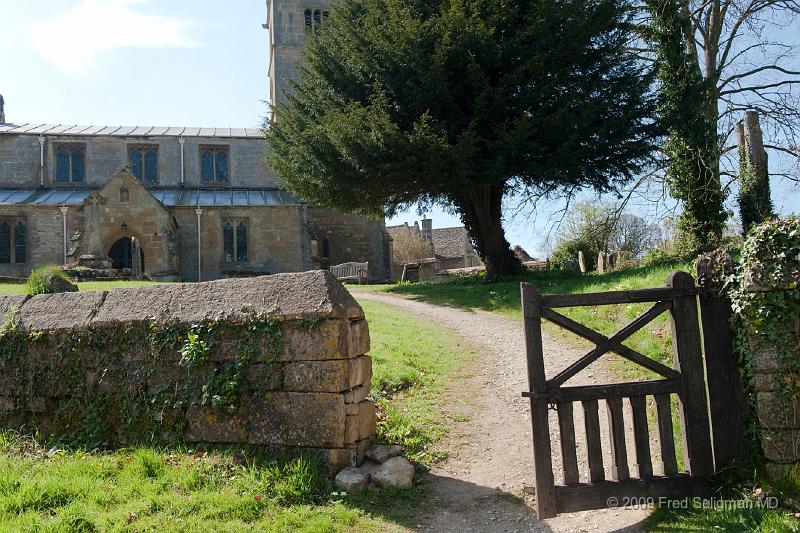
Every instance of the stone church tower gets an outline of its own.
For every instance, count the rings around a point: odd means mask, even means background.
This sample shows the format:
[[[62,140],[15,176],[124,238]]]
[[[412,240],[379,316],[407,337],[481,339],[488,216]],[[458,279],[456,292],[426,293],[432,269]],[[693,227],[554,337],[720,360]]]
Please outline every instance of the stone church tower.
[[[303,46],[307,37],[319,32],[329,14],[331,2],[320,0],[266,0],[267,18],[263,27],[269,31],[270,41],[269,75],[270,81],[270,107],[283,100],[283,94],[291,88],[290,81],[298,79],[298,67]]]

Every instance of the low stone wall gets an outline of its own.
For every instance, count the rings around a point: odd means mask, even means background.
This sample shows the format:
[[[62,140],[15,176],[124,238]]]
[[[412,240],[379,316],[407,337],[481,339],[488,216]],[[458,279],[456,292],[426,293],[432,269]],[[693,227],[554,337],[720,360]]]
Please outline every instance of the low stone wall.
[[[375,406],[368,398],[371,376],[368,327],[360,306],[328,272],[319,271],[202,283],[49,295],[0,297],[0,312],[6,316],[0,335],[0,426],[38,432],[53,438],[91,446],[117,446],[154,441],[173,443],[246,444],[278,451],[318,451],[333,469],[360,463],[375,429]]]

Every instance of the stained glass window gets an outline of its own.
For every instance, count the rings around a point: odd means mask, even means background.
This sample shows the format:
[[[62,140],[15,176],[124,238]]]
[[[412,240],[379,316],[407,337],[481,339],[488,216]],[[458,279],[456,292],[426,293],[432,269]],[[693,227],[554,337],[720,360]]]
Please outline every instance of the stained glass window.
[[[56,182],[70,182],[70,158],[68,149],[60,146],[56,151]]]
[[[22,263],[26,262],[27,240],[27,228],[21,221],[16,224],[14,237],[15,245],[15,250],[14,259],[15,263]]]
[[[130,163],[131,169],[133,173],[139,180],[149,183],[156,183],[158,179],[158,156],[157,147],[153,146],[134,146],[129,149]]]
[[[65,145],[57,147],[55,151],[56,166],[55,181],[60,183],[77,182],[82,182],[85,178],[85,150],[83,146]]]
[[[225,262],[232,262],[235,256],[234,243],[233,226],[231,222],[228,221],[223,224],[223,235],[224,257]]]
[[[216,147],[205,147],[201,148],[201,180],[205,183],[223,183],[228,181],[229,175],[229,166],[228,147],[224,146],[218,146]]]
[[[229,220],[225,220],[223,224],[223,253],[225,262],[231,263],[235,262],[240,263],[248,261],[247,224],[247,220],[238,220],[233,219]]]
[[[247,262],[247,228],[244,222],[240,222],[237,227],[236,232],[236,258],[237,262]]]
[[[0,225],[0,263],[11,263],[11,229],[9,223],[4,221]]]

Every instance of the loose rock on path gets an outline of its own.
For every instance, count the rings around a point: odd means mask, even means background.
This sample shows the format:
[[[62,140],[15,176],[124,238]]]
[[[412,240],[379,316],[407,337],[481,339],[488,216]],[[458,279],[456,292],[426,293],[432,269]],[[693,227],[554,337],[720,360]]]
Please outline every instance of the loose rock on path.
[[[466,422],[455,423],[440,445],[448,454],[448,459],[432,468],[424,480],[431,489],[432,507],[424,509],[411,525],[422,532],[510,532],[547,531],[582,532],[639,531],[648,511],[623,509],[608,509],[561,515],[553,519],[539,520],[522,489],[534,485],[531,442],[530,403],[520,395],[528,387],[523,326],[522,321],[480,310],[472,311],[435,305],[384,294],[356,290],[352,293],[360,300],[376,301],[406,310],[457,334],[479,350],[469,376],[452,383],[446,395],[447,412]],[[585,353],[581,350],[555,339],[543,332],[545,359],[548,377]],[[577,385],[619,381],[602,358],[569,382]],[[579,467],[582,481],[588,477],[584,443],[578,440]],[[553,415],[550,425],[552,448],[558,450],[557,425]],[[575,412],[576,436],[579,440],[583,422],[578,408]],[[554,453],[553,463],[557,484],[561,473],[560,458]],[[607,442],[607,423],[602,418],[603,443]]]

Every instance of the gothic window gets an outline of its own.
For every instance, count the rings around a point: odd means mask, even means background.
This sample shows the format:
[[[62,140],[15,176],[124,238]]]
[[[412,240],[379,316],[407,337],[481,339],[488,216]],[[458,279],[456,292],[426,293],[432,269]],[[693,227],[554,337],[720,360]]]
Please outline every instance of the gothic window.
[[[229,147],[225,146],[204,146],[200,148],[201,152],[200,158],[201,168],[201,179],[203,183],[226,183],[229,178]]]
[[[323,25],[323,21],[328,18],[329,12],[318,9],[312,10],[307,8],[304,13],[304,19],[306,32],[312,32],[318,36]]]
[[[2,220],[0,223],[0,263],[25,263],[27,260],[27,227],[24,220]]]
[[[146,183],[156,183],[158,180],[158,151],[157,146],[146,146],[134,146],[129,148],[129,153],[130,165],[133,173],[137,178]]]
[[[223,243],[224,261],[230,263],[243,263],[248,261],[247,220],[232,220],[225,220],[223,224]]]
[[[322,240],[322,250],[321,257],[325,258],[329,258],[330,254],[329,245],[329,240],[326,238]]]
[[[67,144],[62,144],[55,147],[56,170],[55,177],[55,181],[59,183],[83,182],[85,178],[85,145]]]

